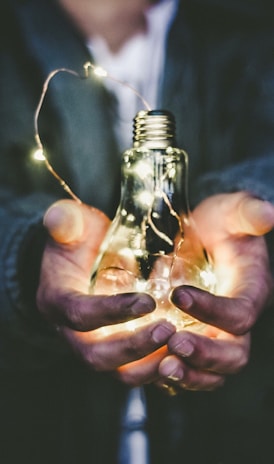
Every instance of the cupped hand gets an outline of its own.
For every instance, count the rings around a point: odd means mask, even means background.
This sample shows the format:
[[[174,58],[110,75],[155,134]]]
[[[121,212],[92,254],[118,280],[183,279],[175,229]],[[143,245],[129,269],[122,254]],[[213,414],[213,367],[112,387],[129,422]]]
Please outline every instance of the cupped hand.
[[[193,214],[197,227],[203,234],[201,238],[213,261],[218,283],[215,295],[190,287],[179,287],[174,290],[172,296],[173,303],[187,313],[210,325],[202,336],[188,331],[178,332],[172,336],[168,343],[170,355],[161,362],[159,372],[165,378],[176,379],[176,384],[189,389],[212,389],[223,384],[225,376],[239,372],[248,363],[250,352],[250,331],[273,295],[273,280],[270,270],[267,248],[263,235],[274,227],[274,206],[251,196],[245,192],[238,193],[218,195],[208,198],[197,207]]]
[[[172,298],[175,305],[184,311],[208,324],[207,330],[203,335],[185,331],[175,333],[174,327],[164,321],[154,322],[131,333],[124,331],[102,337],[97,328],[148,313],[154,309],[154,303],[147,294],[124,294],[112,296],[92,296],[88,294],[90,270],[109,222],[102,213],[86,206],[68,202],[65,209],[51,208],[45,216],[45,224],[53,239],[48,242],[43,261],[38,296],[39,309],[60,331],[74,350],[90,365],[97,370],[115,370],[117,376],[128,385],[138,385],[152,382],[172,392],[182,389],[211,390],[222,385],[227,375],[235,374],[245,366],[249,359],[250,341],[250,331],[271,297],[273,284],[270,272],[267,251],[263,235],[273,228],[274,222],[274,207],[269,203],[258,200],[243,192],[238,194],[220,195],[209,198],[199,205],[193,214],[198,229],[203,231],[202,241],[213,260],[219,285],[215,295],[190,287],[178,287],[173,292]],[[68,208],[74,209],[69,214]]]
[[[102,240],[109,226],[109,221],[105,215],[98,210],[71,200],[63,200],[54,204],[46,213],[44,217],[44,224],[50,234],[46,245],[42,260],[39,286],[37,294],[37,306],[44,318],[51,323],[79,357],[92,368],[99,371],[112,371],[124,364],[132,362],[156,351],[165,344],[175,329],[171,324],[164,320],[151,323],[130,333],[124,330],[104,336],[104,332],[98,329],[123,322],[129,319],[140,317],[153,311],[155,307],[155,301],[147,294],[127,293],[108,296],[93,295],[89,294],[90,274]],[[140,373],[137,383],[143,383],[144,374]]]
[[[239,372],[249,362],[250,350],[250,331],[271,298],[273,290],[273,281],[270,271],[266,244],[263,235],[272,229],[274,224],[274,205],[254,198],[245,192],[238,193],[218,195],[208,198],[194,210],[193,215],[198,231],[202,231],[201,239],[213,261],[218,283],[216,295],[188,286],[177,287],[172,294],[172,302],[184,312],[208,324],[203,334],[186,331],[177,332],[168,340],[168,352],[159,354],[157,359],[154,354],[155,381],[158,385],[174,392],[181,388],[193,390],[211,390],[223,385],[226,376]],[[119,374],[124,378],[138,378],[139,372],[145,369],[144,362],[140,360],[134,364],[120,369]]]

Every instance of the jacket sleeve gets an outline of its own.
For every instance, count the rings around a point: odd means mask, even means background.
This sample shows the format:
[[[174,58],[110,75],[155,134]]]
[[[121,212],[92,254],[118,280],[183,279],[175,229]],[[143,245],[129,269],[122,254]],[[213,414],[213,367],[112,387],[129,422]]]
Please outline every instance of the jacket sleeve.
[[[253,38],[254,47],[249,51],[253,56],[248,60],[245,68],[247,76],[240,88],[242,93],[248,88],[242,104],[243,109],[241,112],[240,95],[234,95],[233,112],[234,117],[237,121],[236,143],[230,146],[230,162],[226,161],[215,170],[211,168],[197,179],[193,191],[193,199],[196,204],[204,197],[217,193],[232,192],[244,190],[260,198],[274,202],[274,77],[274,67],[273,63],[274,39],[272,30],[265,28],[265,32],[258,34],[258,44],[255,44]],[[219,147],[219,152],[216,156],[222,159],[222,147]],[[223,140],[223,150],[227,149]]]
[[[0,216],[1,225],[0,230],[0,257],[1,261],[0,272],[0,368],[17,369],[40,369],[58,361],[66,352],[66,347],[53,330],[42,318],[37,311],[35,301],[35,295],[38,283],[40,263],[46,238],[46,232],[43,227],[42,222],[43,213],[53,200],[49,195],[34,193],[19,199],[5,193],[0,192],[1,199]]]
[[[193,195],[194,203],[197,204],[205,197],[219,193],[230,193],[238,191],[247,191],[257,197],[274,203],[274,145],[273,148],[273,152],[267,155],[262,156],[233,165],[222,171],[212,171],[199,178],[195,183],[195,187]]]

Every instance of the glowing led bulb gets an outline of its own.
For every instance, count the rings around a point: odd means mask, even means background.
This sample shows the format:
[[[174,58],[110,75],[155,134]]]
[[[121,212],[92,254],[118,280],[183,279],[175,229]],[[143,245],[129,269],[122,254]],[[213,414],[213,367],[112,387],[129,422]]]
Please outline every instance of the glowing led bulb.
[[[203,325],[174,306],[170,300],[170,293],[174,287],[183,284],[193,285],[210,291],[214,290],[215,278],[213,271],[199,240],[188,210],[186,176],[187,178],[188,158],[184,151],[174,147],[174,119],[170,113],[163,111],[143,111],[137,114],[134,124],[134,140],[133,147],[125,152],[122,165],[122,194],[120,204],[95,267],[91,283],[91,292],[107,294],[122,292],[147,292],[156,300],[156,310],[151,314],[127,323],[110,326],[104,329],[107,333],[135,327],[146,323],[152,319],[165,318],[171,321],[180,329],[201,330]]]
[[[135,195],[135,202],[139,204],[141,207],[145,207],[146,208],[151,207],[153,203],[154,197],[149,191],[142,191]]]
[[[94,74],[99,77],[107,77],[108,73],[102,68],[98,66],[95,66],[93,69]]]
[[[45,161],[45,157],[43,151],[43,149],[41,148],[39,148],[34,151],[32,156],[34,160],[39,161]]]
[[[113,293],[129,291],[144,291],[149,293],[156,299],[157,307],[152,315],[133,321],[126,325],[131,330],[136,326],[144,323],[151,318],[165,317],[175,323],[179,328],[199,326],[198,322],[173,306],[169,299],[170,292],[176,285],[189,284],[213,291],[215,284],[215,277],[189,218],[186,181],[188,165],[187,155],[184,151],[174,147],[175,124],[173,116],[165,111],[150,110],[149,104],[129,83],[121,81],[110,75],[102,68],[87,61],[84,65],[84,78],[89,78],[90,72],[97,77],[111,79],[132,90],[142,101],[146,110],[139,112],[135,119],[133,148],[124,153],[122,172],[123,181],[121,202],[107,237],[107,243],[103,242],[101,255],[97,259],[91,283],[91,291],[97,293]],[[42,142],[39,135],[38,120],[41,108],[51,79],[60,72],[67,72],[79,78],[83,77],[75,71],[65,68],[60,68],[51,72],[44,83],[42,93],[34,116],[35,138],[37,148],[33,156],[34,160],[43,161],[49,171],[72,198],[81,203],[81,201],[54,169],[45,155]]]

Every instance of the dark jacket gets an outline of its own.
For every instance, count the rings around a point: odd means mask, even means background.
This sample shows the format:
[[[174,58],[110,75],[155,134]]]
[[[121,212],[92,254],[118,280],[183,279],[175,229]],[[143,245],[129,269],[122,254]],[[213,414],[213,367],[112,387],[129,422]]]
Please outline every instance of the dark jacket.
[[[35,147],[33,118],[44,80],[53,69],[66,67],[82,73],[84,63],[91,58],[81,36],[53,0],[4,0],[1,7],[0,140],[0,244],[0,462],[4,464],[26,462],[30,464],[115,463],[120,408],[126,389],[110,376],[90,372],[78,362],[35,311],[35,297],[40,259],[45,238],[41,220],[46,208],[55,200],[66,195],[42,164],[38,165],[31,160],[31,151]],[[274,201],[274,43],[271,12],[253,2],[186,1],[180,3],[178,13],[170,31],[167,45],[165,68],[158,106],[172,111],[176,118],[178,146],[188,151],[190,160],[190,198],[193,205],[210,193],[246,189],[261,197]],[[149,415],[148,429],[151,437],[153,464],[185,462],[189,464],[239,464],[265,462],[270,454],[274,460],[274,446],[272,438],[274,393],[273,334],[274,328],[271,311],[267,311],[255,329],[251,362],[244,372],[228,380],[224,389],[214,393],[185,393],[175,398],[166,398],[152,386],[147,388]],[[103,210],[112,218],[119,200],[120,180],[120,156],[112,128],[115,115],[114,101],[100,82],[61,74],[51,82],[39,121],[40,132],[50,162],[82,200]]]

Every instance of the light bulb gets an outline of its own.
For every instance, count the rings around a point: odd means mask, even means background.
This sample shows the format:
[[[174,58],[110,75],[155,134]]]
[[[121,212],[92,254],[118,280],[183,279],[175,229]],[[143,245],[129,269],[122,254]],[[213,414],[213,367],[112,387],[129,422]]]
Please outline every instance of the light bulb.
[[[191,285],[214,292],[215,277],[205,251],[197,235],[194,222],[189,212],[187,183],[188,157],[186,152],[175,147],[175,122],[173,116],[167,111],[154,110],[139,112],[134,121],[134,131],[133,146],[123,154],[122,169],[121,201],[93,270],[91,282],[91,292],[98,294],[112,294],[122,292],[147,292],[156,300],[156,310],[151,314],[123,324],[129,331],[151,320],[165,318],[172,322],[179,329],[201,330],[203,325],[174,306],[170,300],[170,293],[174,287],[184,284]],[[121,324],[104,328],[112,332],[121,328]]]

